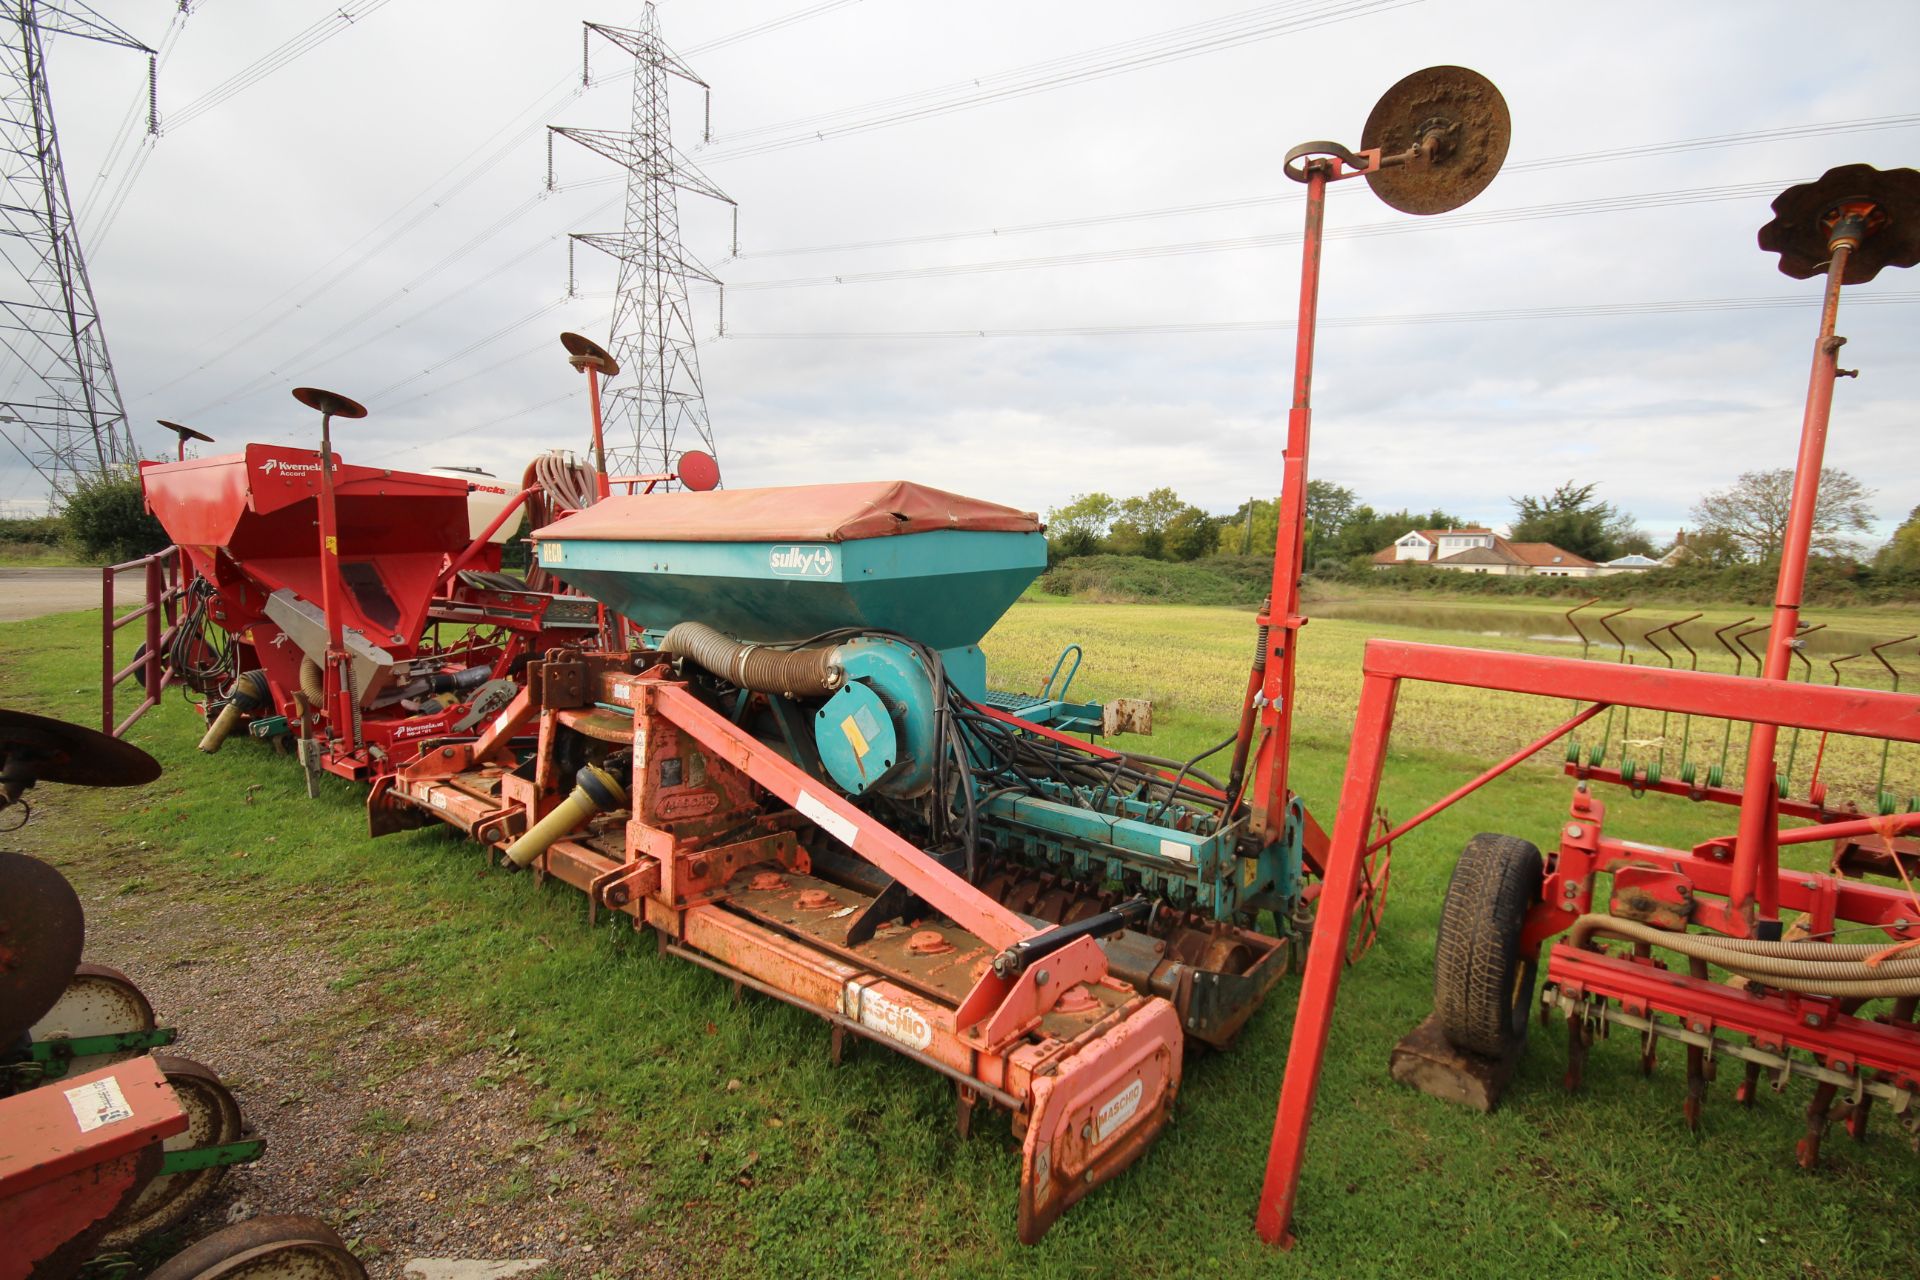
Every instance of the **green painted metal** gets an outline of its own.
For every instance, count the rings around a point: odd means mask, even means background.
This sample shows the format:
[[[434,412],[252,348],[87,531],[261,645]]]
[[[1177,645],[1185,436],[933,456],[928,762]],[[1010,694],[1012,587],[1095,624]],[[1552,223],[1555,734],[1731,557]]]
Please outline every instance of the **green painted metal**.
[[[163,1176],[256,1161],[263,1155],[266,1144],[265,1139],[253,1139],[227,1144],[165,1151],[158,1176]]]
[[[56,1037],[34,1041],[27,1047],[26,1058],[42,1065],[41,1078],[48,1081],[64,1078],[73,1060],[134,1050],[144,1051],[172,1044],[176,1038],[176,1029],[163,1027],[149,1030],[70,1038]]]
[[[835,543],[721,543],[542,539],[537,548],[542,567],[649,630],[662,632],[683,620],[699,620],[741,640],[760,643],[797,641],[834,629],[857,627],[897,632],[941,651],[976,644],[1046,565],[1045,538],[1038,533],[946,529]]]

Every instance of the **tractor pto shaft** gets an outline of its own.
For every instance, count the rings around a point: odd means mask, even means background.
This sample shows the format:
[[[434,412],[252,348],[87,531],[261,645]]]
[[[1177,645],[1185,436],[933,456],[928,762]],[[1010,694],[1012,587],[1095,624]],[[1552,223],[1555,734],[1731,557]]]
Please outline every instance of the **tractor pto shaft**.
[[[505,855],[509,867],[522,869],[528,866],[557,840],[577,829],[596,813],[624,805],[627,799],[626,790],[612,773],[593,765],[584,765],[576,775],[576,787],[566,799],[507,848]]]
[[[264,670],[255,669],[239,674],[228,693],[228,701],[219,714],[212,722],[198,744],[198,750],[210,754],[218,751],[221,745],[246,715],[268,704],[271,695]]]
[[[1116,932],[1130,925],[1145,923],[1152,915],[1153,903],[1142,896],[1076,922],[1058,926],[1014,943],[996,957],[992,966],[995,974],[1004,979],[1015,978],[1033,963],[1083,937],[1099,937]]]

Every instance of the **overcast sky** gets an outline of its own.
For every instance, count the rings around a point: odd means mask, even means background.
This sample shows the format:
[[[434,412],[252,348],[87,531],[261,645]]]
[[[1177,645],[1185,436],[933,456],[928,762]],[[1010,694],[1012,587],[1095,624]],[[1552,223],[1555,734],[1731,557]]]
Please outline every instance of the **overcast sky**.
[[[713,143],[701,145],[699,89],[675,87],[676,143],[739,202],[740,256],[730,259],[725,206],[683,196],[686,246],[728,282],[724,338],[711,290],[694,295],[716,449],[730,487],[903,477],[1042,511],[1083,490],[1130,494],[1163,484],[1216,513],[1278,490],[1299,260],[1296,243],[1209,244],[1298,234],[1302,203],[1279,163],[1293,143],[1326,137],[1355,146],[1372,102],[1405,72],[1448,61],[1476,68],[1502,87],[1514,118],[1509,167],[1473,205],[1432,219],[1395,214],[1357,181],[1334,189],[1328,244],[1321,301],[1328,320],[1793,297],[1794,307],[1328,326],[1321,335],[1312,470],[1381,507],[1440,505],[1471,520],[1506,521],[1510,496],[1588,480],[1664,539],[1702,491],[1793,460],[1819,285],[1783,277],[1753,240],[1776,190],[1840,164],[1912,165],[1920,132],[1914,61],[1920,6],[1905,0],[1850,5],[1847,39],[1829,39],[1804,3],[1546,5],[1440,0],[921,2],[905,0],[670,2],[658,8],[665,36],[712,85]],[[158,76],[163,132],[104,231],[99,195],[82,230],[119,381],[143,451],[172,448],[154,418],[186,420],[221,442],[313,439],[317,423],[286,392],[308,382],[364,399],[372,416],[339,434],[348,461],[474,464],[515,476],[535,449],[585,444],[584,388],[555,341],[563,327],[606,337],[614,263],[581,250],[578,299],[566,300],[566,231],[617,229],[619,188],[609,161],[561,143],[558,193],[545,194],[546,123],[624,129],[630,88],[617,50],[595,50],[596,87],[577,93],[582,19],[631,24],[637,6],[454,0],[199,0],[181,24],[173,0],[97,0],[100,12],[169,54]],[[1883,534],[1920,500],[1920,275],[1888,270],[1843,303],[1844,363],[1863,374],[1840,385],[1828,460],[1873,484]],[[55,38],[48,63],[75,205],[128,169],[107,163],[117,132],[146,87],[141,56]],[[1110,67],[1131,57],[1151,64],[848,135],[805,136],[902,106],[941,107],[1033,64]],[[190,105],[289,38],[343,10],[359,15],[334,37],[216,106]],[[1724,135],[1877,119],[1881,126],[1576,164],[1528,163]],[[1258,18],[1296,28],[1173,61],[1151,61],[1169,31],[1245,32]],[[1002,331],[1272,322],[1255,330],[991,336]],[[0,503],[37,505],[40,485],[13,456],[0,458]],[[1103,261],[930,275],[921,269],[1092,254]],[[1122,220],[1110,215],[1225,203],[1201,212]],[[782,253],[906,238],[917,243]],[[788,16],[799,20],[697,51]]]

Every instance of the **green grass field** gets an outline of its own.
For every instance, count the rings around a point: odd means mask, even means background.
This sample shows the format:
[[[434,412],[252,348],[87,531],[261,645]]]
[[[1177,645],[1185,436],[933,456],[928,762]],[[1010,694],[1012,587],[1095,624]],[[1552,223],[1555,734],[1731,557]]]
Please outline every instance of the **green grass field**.
[[[1715,1086],[1698,1136],[1681,1123],[1682,1078],[1675,1063],[1643,1080],[1633,1043],[1596,1045],[1582,1095],[1562,1090],[1563,1035],[1539,1030],[1501,1112],[1483,1117],[1395,1086],[1385,1072],[1391,1045],[1428,1011],[1433,932],[1452,853],[1476,830],[1506,830],[1543,841],[1563,817],[1568,786],[1551,767],[1526,768],[1425,826],[1398,846],[1383,941],[1347,976],[1329,1048],[1291,1254],[1260,1246],[1251,1225],[1297,987],[1286,978],[1233,1052],[1190,1058],[1174,1125],[1130,1171],[1071,1211],[1037,1249],[1014,1241],[1016,1166],[1004,1117],[980,1122],[967,1143],[953,1133],[951,1086],[877,1046],[859,1045],[834,1069],[823,1023],[768,999],[732,1000],[727,984],[614,923],[590,930],[580,894],[485,871],[476,850],[437,830],[368,841],[359,791],[330,779],[309,803],[293,762],[241,741],[212,758],[193,752],[197,721],[175,694],[130,734],[168,767],[164,779],[138,793],[48,791],[32,846],[80,873],[107,850],[144,859],[143,876],[191,884],[198,908],[234,922],[271,918],[321,951],[375,1011],[434,1011],[476,1043],[505,1046],[537,1088],[536,1118],[597,1147],[648,1200],[631,1218],[600,1224],[609,1235],[639,1234],[701,1273],[856,1276],[969,1275],[1914,1277],[1920,1270],[1913,1225],[1920,1163],[1884,1120],[1863,1146],[1830,1136],[1827,1167],[1809,1175],[1792,1163],[1805,1094],[1766,1095],[1750,1114],[1732,1104],[1730,1080]],[[1062,642],[1084,642],[1089,659],[1076,693],[1151,695],[1160,709],[1153,751],[1177,757],[1225,736],[1252,642],[1245,610],[1021,603],[987,641],[997,683],[1036,688]],[[1384,796],[1394,814],[1410,814],[1567,707],[1505,708],[1446,689],[1406,696]],[[1324,619],[1307,628],[1302,650],[1297,787],[1327,822],[1341,771],[1361,645],[1370,633],[1445,640],[1434,632]],[[97,619],[83,614],[0,626],[0,704],[97,722]],[[1684,845],[1726,829],[1728,816],[1674,800],[1611,800],[1616,834]]]

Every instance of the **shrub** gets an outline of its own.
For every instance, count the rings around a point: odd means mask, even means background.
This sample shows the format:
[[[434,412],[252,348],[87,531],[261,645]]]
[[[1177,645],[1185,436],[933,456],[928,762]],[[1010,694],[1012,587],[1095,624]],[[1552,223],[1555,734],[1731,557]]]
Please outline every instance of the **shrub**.
[[[67,498],[61,515],[73,538],[88,555],[112,563],[136,559],[164,549],[170,541],[160,523],[146,510],[140,481],[134,469],[126,468],[87,477],[78,483]]]

